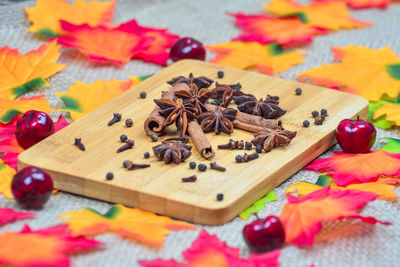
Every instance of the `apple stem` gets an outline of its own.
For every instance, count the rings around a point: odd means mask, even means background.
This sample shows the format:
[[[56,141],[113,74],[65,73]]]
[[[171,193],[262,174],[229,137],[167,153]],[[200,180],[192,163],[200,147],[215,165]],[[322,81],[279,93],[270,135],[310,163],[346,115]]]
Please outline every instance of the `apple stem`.
[[[259,219],[260,221],[260,219],[257,213],[253,213],[258,221]]]
[[[360,118],[358,114],[357,113],[357,122]]]

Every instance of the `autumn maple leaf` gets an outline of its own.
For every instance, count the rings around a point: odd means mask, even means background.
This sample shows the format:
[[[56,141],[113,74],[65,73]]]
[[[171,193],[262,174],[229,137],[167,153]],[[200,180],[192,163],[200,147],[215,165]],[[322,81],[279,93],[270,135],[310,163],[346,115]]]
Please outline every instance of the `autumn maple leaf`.
[[[279,266],[278,259],[280,254],[280,250],[276,250],[262,254],[252,254],[246,259],[240,258],[240,253],[239,249],[227,246],[225,242],[220,241],[217,236],[208,234],[205,230],[202,230],[196,240],[192,243],[191,247],[184,251],[182,255],[186,262],[182,263],[172,260],[168,260],[158,259],[149,261],[145,260],[138,261],[144,267],[198,267],[202,266],[206,267],[213,266],[227,266],[244,267],[248,266],[271,267],[275,267]]]
[[[384,8],[388,6],[390,4],[391,0],[313,0],[312,2],[318,3],[337,2],[341,2],[345,3],[349,6],[354,9],[358,9],[369,8],[373,7]]]
[[[114,232],[121,236],[133,239],[149,245],[158,246],[162,246],[165,238],[169,234],[170,230],[193,230],[197,229],[195,226],[181,221],[175,221],[168,217],[164,216],[158,216],[153,213],[134,208],[135,209],[128,208],[121,205],[114,205],[107,213],[103,215],[92,209],[86,208],[80,211],[70,211],[59,216],[60,219],[69,217],[71,218],[64,222],[69,225],[69,227],[75,236],[83,235],[90,236],[100,234],[107,232]]]
[[[59,48],[56,41],[41,45],[38,49],[30,51],[24,55],[21,55],[17,49],[11,49],[6,46],[0,49],[0,98],[8,98],[13,99],[21,95],[30,91],[34,88],[49,84],[44,80],[67,66],[64,64],[57,64],[57,61],[60,55]]]
[[[220,43],[213,45],[206,45],[207,49],[216,54],[216,57],[210,60],[210,62],[226,66],[242,69],[256,69],[268,75],[276,75],[276,74],[287,70],[293,66],[302,63],[305,58],[301,55],[305,52],[302,50],[291,50],[283,51],[279,45],[274,43],[264,45],[257,42],[246,42],[230,41],[232,42]]]
[[[36,6],[24,9],[28,17],[28,19],[34,24],[27,30],[41,34],[47,37],[54,37],[63,34],[60,23],[60,20],[64,20],[74,24],[82,24],[87,23],[91,26],[104,25],[110,24],[114,15],[113,12],[116,2],[114,1],[106,1],[102,2],[95,0],[88,2],[84,0],[77,0],[72,3],[69,3],[65,0],[36,0]]]
[[[316,84],[322,85],[359,95],[366,98],[371,101],[378,101],[385,94],[396,99],[400,92],[400,59],[396,53],[392,51],[388,46],[380,49],[373,49],[363,46],[349,46],[345,47],[331,47],[334,54],[334,59],[341,62],[336,64],[324,64],[320,67],[314,68],[304,72],[297,76],[301,80],[310,80]]]
[[[324,29],[336,31],[342,29],[346,29],[359,28],[372,25],[372,23],[359,21],[350,17],[350,14],[345,3],[339,2],[314,3],[303,5],[293,0],[273,0],[269,3],[262,6],[270,13],[280,16],[297,16],[307,25]]]
[[[35,213],[31,212],[19,212],[12,209],[6,208],[0,208],[0,226],[9,222],[26,219],[35,216]],[[1,169],[0,171],[0,177],[1,175]],[[1,180],[0,182],[1,184]]]
[[[268,194],[254,203],[249,207],[245,210],[240,213],[239,216],[241,219],[246,220],[250,217],[251,214],[256,213],[265,207],[265,204],[269,202],[277,201],[278,199],[275,195],[275,191],[269,191]]]
[[[44,266],[70,266],[70,261],[66,254],[70,254],[79,250],[87,250],[93,248],[102,244],[102,243],[81,236],[77,237],[72,237],[68,231],[66,225],[60,225],[33,231],[29,228],[27,224],[20,232],[4,232],[0,234],[0,264],[7,266],[29,267]]]
[[[331,157],[318,159],[305,167],[307,169],[322,172],[327,172],[334,180],[338,186],[345,186],[355,181],[368,182],[381,176],[381,175],[390,176],[400,176],[400,153],[397,154],[393,153],[389,153],[382,150],[377,150],[369,153],[357,154],[339,152],[335,152]]]
[[[13,177],[16,173],[16,170],[7,165],[4,161],[0,159],[0,192],[4,197],[9,199],[13,199],[13,197],[11,189],[11,184]]]
[[[54,93],[61,98],[65,105],[65,107],[60,108],[61,111],[65,110],[70,112],[72,120],[76,120],[91,112],[91,111],[104,104],[115,97],[119,95],[125,91],[131,88],[132,82],[131,80],[125,81],[121,81],[112,79],[108,81],[104,81],[98,80],[92,83],[88,84],[78,81],[77,81],[71,86],[69,87],[68,92]]]
[[[382,105],[378,107],[373,115],[373,119],[376,120],[383,119],[393,123],[394,125],[399,126],[400,126],[400,102],[395,102],[383,100],[381,100]],[[399,70],[399,75],[400,73],[400,68]]]
[[[316,235],[322,227],[322,222],[342,219],[347,217],[354,218],[358,218],[366,222],[374,224],[378,222],[384,224],[389,224],[384,222],[379,221],[372,217],[365,217],[358,214],[357,210],[366,205],[367,203],[376,199],[377,195],[366,192],[346,190],[345,191],[331,190],[330,185],[317,191],[313,192],[302,198],[298,198],[289,194],[287,196],[288,201],[283,208],[280,217],[285,229],[286,242],[290,244],[294,244],[298,246],[311,246]]]

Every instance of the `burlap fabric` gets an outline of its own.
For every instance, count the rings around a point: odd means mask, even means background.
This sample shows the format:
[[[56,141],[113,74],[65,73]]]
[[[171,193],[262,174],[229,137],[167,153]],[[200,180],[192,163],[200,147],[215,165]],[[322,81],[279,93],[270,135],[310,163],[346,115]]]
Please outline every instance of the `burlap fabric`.
[[[282,266],[308,266],[313,263],[318,267],[325,266],[400,266],[400,207],[398,203],[378,200],[370,204],[362,211],[362,215],[373,216],[381,220],[393,222],[391,226],[373,225],[354,220],[327,223],[317,237],[314,246],[310,249],[288,246],[283,249],[279,260]],[[165,27],[182,36],[191,36],[209,44],[228,41],[240,32],[234,25],[234,20],[224,13],[229,12],[261,13],[260,0],[204,0],[200,1],[170,0],[127,0],[119,1],[115,11],[114,23],[124,22],[135,17],[141,24],[158,27]],[[355,18],[374,22],[373,27],[338,32],[316,37],[313,43],[306,47],[307,52],[304,63],[281,74],[283,78],[293,79],[294,75],[315,66],[333,61],[330,46],[365,45],[374,48],[379,48],[387,45],[400,54],[400,4],[396,3],[391,5],[387,10],[373,9],[351,12]],[[171,233],[161,249],[150,248],[111,234],[101,235],[95,238],[106,244],[103,249],[90,253],[72,257],[72,266],[137,266],[138,259],[153,259],[158,258],[182,260],[181,252],[190,246],[191,242],[197,237],[199,231],[180,231]],[[53,108],[61,106],[61,101],[52,93],[64,91],[77,80],[91,83],[97,79],[127,79],[128,75],[146,75],[159,71],[161,67],[139,61],[131,61],[121,68],[113,66],[89,62],[84,56],[75,50],[65,49],[59,62],[68,64],[67,68],[50,79],[51,87],[42,89]],[[34,1],[29,1],[14,3],[0,0],[0,47],[7,45],[24,53],[39,46],[44,41],[26,30],[29,25],[22,8],[34,5]],[[56,218],[61,213],[86,207],[90,207],[102,212],[107,211],[111,204],[65,193],[59,193],[51,198],[44,210],[39,211],[36,218],[28,221],[33,228],[47,227],[59,223]],[[242,238],[241,232],[244,225],[254,218],[246,221],[236,218],[222,226],[210,227],[198,226],[216,235],[230,246],[239,247],[243,256],[247,256],[249,252]],[[259,213],[261,217],[271,214],[279,214],[286,200],[283,192],[291,182],[298,180],[315,181],[318,175],[312,172],[300,171],[276,189],[279,201],[270,203]],[[8,230],[19,230],[27,220],[0,227],[1,232]],[[400,138],[399,130],[386,131],[378,130],[378,138],[390,136]],[[14,202],[0,197],[0,207],[18,208]],[[326,152],[322,157],[330,156],[337,146]],[[377,141],[374,148],[380,147],[383,142]]]

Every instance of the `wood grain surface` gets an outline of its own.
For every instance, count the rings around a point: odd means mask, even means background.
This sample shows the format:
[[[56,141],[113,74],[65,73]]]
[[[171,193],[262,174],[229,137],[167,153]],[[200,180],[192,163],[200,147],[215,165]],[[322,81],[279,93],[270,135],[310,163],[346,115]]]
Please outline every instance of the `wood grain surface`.
[[[186,60],[173,64],[60,131],[22,153],[19,157],[19,169],[32,164],[50,173],[57,189],[101,200],[122,204],[197,223],[215,225],[227,222],[275,187],[280,184],[335,143],[334,131],[340,120],[358,115],[365,118],[368,112],[368,101],[360,97],[338,91],[281,79],[252,72],[244,71],[193,60]],[[235,163],[235,156],[249,151],[243,150],[217,150],[217,145],[227,143],[229,139],[251,141],[253,134],[236,129],[232,135],[208,133],[207,136],[216,152],[214,161],[228,169],[224,172],[209,169],[209,162],[201,158],[195,147],[192,148],[192,156],[185,162],[178,165],[166,165],[154,157],[152,147],[159,143],[153,143],[143,130],[143,123],[155,106],[153,99],[159,98],[162,92],[172,88],[165,82],[181,74],[186,76],[191,72],[196,76],[204,75],[225,84],[242,83],[242,92],[254,94],[258,98],[264,98],[267,94],[280,96],[280,106],[288,111],[281,119],[285,129],[297,131],[297,135],[289,146],[275,149],[268,153],[262,153],[259,159],[246,163]],[[326,108],[329,115],[322,126],[314,125],[310,112]],[[125,134],[136,142],[134,148],[117,154],[116,150],[122,145],[119,139],[120,134]],[[139,163],[151,163],[151,168],[128,171],[122,167],[122,162],[127,159]],[[208,164],[207,172],[190,169],[188,165],[190,161]],[[122,121],[108,128],[107,123],[115,112],[122,113]],[[86,152],[81,151],[73,145],[75,136],[81,138],[86,147]],[[182,183],[180,179],[195,174],[199,177],[195,183]],[[134,119],[134,126],[128,129],[123,122],[128,118]],[[114,178],[111,182],[105,179],[107,172],[114,172]],[[309,128],[302,127],[302,123],[306,118],[312,123]],[[300,86],[303,90],[302,95],[296,97],[294,90]],[[170,126],[166,139],[174,134],[175,126]],[[217,79],[218,70],[224,70],[225,78]],[[215,196],[219,193],[224,193],[224,201],[218,201]],[[142,91],[147,92],[147,98],[141,99],[138,94]],[[150,159],[144,159],[143,154],[147,151],[151,153]]]

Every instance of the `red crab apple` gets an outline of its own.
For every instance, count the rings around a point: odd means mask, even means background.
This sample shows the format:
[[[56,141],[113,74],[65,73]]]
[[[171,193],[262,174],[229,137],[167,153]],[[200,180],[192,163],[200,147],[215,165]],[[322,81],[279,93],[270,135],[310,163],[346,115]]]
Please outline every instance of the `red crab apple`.
[[[285,233],[283,225],[278,217],[273,215],[271,215],[263,219],[257,218],[257,219],[243,228],[243,235],[246,242],[252,251],[259,253],[265,252],[279,248],[283,246],[285,239]]]
[[[346,119],[342,120],[339,124],[336,130],[336,138],[338,143],[344,152],[349,153],[368,153],[373,145],[375,141],[376,135],[376,130],[373,123],[360,119],[358,115],[356,120]]]
[[[17,203],[25,209],[41,209],[48,200],[53,190],[53,183],[52,179],[49,174],[38,168],[30,166],[23,169],[16,174],[13,178],[11,185],[12,192]]]
[[[192,38],[186,37],[185,37],[176,41],[171,48],[170,53],[170,58],[175,62],[179,60],[186,59],[192,59],[205,60],[206,52],[205,48],[204,48],[202,43]]]
[[[26,149],[41,141],[49,136],[54,133],[54,124],[51,118],[45,113],[40,111],[34,110],[30,110],[25,112],[23,116],[17,120],[15,136],[19,144],[22,148]]]

